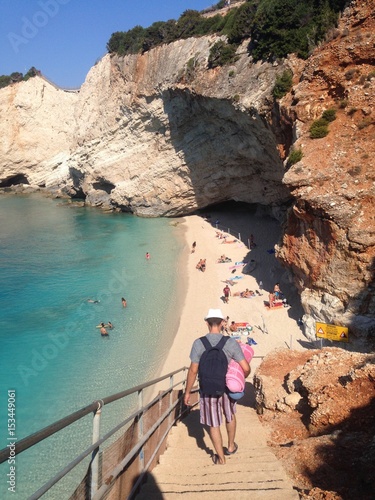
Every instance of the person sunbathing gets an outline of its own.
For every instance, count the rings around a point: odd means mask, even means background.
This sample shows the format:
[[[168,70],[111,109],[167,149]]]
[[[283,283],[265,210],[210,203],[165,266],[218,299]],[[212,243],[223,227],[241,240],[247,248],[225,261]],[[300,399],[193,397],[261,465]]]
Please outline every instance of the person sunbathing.
[[[225,256],[225,254],[221,255],[217,262],[220,263],[225,263],[233,261],[229,258]]]
[[[218,237],[220,239],[226,238],[227,237],[223,235],[225,234],[221,231],[216,231],[216,237]]]
[[[244,298],[248,298],[256,295],[255,294],[252,290],[247,289],[244,291],[240,292],[236,292],[234,295],[234,296],[238,296]]]
[[[232,321],[229,327],[229,330],[232,332],[236,332],[237,330],[237,326],[235,322],[236,321]]]
[[[277,298],[274,292],[270,292],[269,295],[269,306],[270,308],[275,307],[280,307],[284,305],[286,308],[288,305],[286,299],[281,299]]]
[[[200,259],[200,260],[197,265],[196,268],[197,269],[203,271],[201,272],[205,272],[206,268],[206,259]]]
[[[269,307],[271,308],[275,306],[276,304],[276,298],[274,292],[270,292],[269,295]]]
[[[274,285],[274,289],[273,291],[276,299],[281,299],[283,298],[283,294],[281,290],[280,289],[279,283],[277,283]]]

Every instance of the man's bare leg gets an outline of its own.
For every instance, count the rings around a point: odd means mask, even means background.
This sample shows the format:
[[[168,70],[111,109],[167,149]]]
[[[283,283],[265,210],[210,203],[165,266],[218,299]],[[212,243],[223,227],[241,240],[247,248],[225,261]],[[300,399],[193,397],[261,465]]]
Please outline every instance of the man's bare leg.
[[[231,421],[232,422],[226,422],[226,427],[228,438],[228,451],[232,453],[235,449],[235,445],[234,443],[236,431],[236,417],[233,413],[233,417]]]
[[[220,464],[225,464],[225,459],[223,447],[222,437],[220,429],[220,427],[209,427],[209,432],[212,443],[215,449],[217,456],[218,454]]]

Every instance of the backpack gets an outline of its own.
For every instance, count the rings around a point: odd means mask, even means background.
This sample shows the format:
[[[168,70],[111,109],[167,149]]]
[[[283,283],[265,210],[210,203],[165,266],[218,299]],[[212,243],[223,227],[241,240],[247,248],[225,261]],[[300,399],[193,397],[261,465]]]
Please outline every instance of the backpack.
[[[228,360],[222,349],[229,338],[223,336],[216,346],[212,346],[206,337],[200,337],[205,349],[200,359],[198,370],[198,375],[201,394],[208,396],[220,396],[226,391],[226,375],[228,367]]]

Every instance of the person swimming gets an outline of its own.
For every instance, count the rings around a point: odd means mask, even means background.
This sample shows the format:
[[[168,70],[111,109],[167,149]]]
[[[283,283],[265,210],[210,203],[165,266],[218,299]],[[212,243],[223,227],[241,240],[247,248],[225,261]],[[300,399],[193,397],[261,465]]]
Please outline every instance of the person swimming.
[[[105,328],[103,323],[101,324],[103,325],[100,329],[101,336],[109,336],[109,335],[106,329]]]
[[[87,302],[90,303],[100,303],[100,300],[96,300],[92,299],[88,298],[90,299],[87,299]]]

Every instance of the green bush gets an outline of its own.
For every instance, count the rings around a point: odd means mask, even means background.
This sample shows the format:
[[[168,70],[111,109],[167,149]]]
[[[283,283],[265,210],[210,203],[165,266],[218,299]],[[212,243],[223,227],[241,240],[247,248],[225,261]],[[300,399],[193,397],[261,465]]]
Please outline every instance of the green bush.
[[[8,75],[1,75],[0,78],[0,88],[3,88],[7,86],[11,83],[11,77]]]
[[[255,60],[266,60],[285,57],[288,53],[296,53],[299,57],[306,58],[319,41],[323,40],[327,31],[337,23],[338,12],[345,7],[345,0],[260,0],[252,27],[251,36],[252,41],[250,49]]]
[[[257,8],[257,2],[251,1],[243,4],[238,8],[233,9],[227,14],[225,26],[223,28],[222,33],[228,36],[228,43],[239,45],[243,40],[251,37],[251,32]]]
[[[3,88],[9,85],[9,84],[27,80],[33,77],[41,74],[41,72],[34,67],[31,67],[25,75],[24,75],[20,72],[14,72],[10,74],[12,75],[1,75],[0,78],[0,88]]]
[[[136,26],[130,30],[126,32],[117,32],[113,33],[107,45],[107,50],[111,53],[116,53],[120,55],[133,54],[141,52],[145,39],[146,34],[146,30],[140,26]]]
[[[131,53],[146,51],[162,43],[169,43],[176,40],[194,36],[200,36],[214,33],[227,36],[229,45],[238,45],[245,39],[250,39],[249,50],[254,60],[273,60],[286,57],[289,53],[294,53],[301,57],[306,58],[317,43],[324,39],[325,34],[337,23],[338,14],[345,6],[347,0],[248,0],[240,6],[232,8],[225,16],[217,15],[210,17],[205,17],[201,12],[193,10],[186,10],[177,21],[172,19],[166,22],[156,22],[148,28],[136,27],[126,32],[117,32],[112,34],[107,44],[108,52],[123,55]],[[220,1],[216,7],[224,4]]]
[[[185,78],[185,80],[190,81],[194,78],[196,69],[198,65],[198,55],[193,56],[195,57],[190,58],[186,64],[185,70],[183,74]]]
[[[328,121],[322,118],[319,119],[313,122],[310,128],[310,138],[314,139],[321,138],[322,138],[328,135],[329,130],[328,129]]]
[[[302,149],[298,148],[300,149],[292,149],[292,150],[289,155],[287,162],[287,167],[291,167],[293,165],[297,163],[302,160],[303,154]]]
[[[322,115],[322,118],[328,122],[333,122],[336,118],[336,111],[334,108],[330,108],[330,109],[325,110]]]
[[[291,70],[284,70],[282,74],[277,76],[276,79],[275,85],[272,92],[275,99],[279,99],[281,98],[289,92],[292,87],[292,82],[293,74]]]
[[[357,108],[355,107],[353,107],[348,110],[348,115],[350,116],[354,115],[357,111]]]
[[[220,0],[214,7],[214,9],[221,9],[225,7],[226,1],[224,0]]]
[[[212,45],[210,49],[208,60],[208,67],[212,69],[218,66],[222,66],[228,64],[230,64],[236,61],[236,54],[237,46],[231,44],[227,44],[223,41],[219,41]]]
[[[339,108],[343,109],[347,107],[348,103],[348,99],[342,99],[339,103]]]

